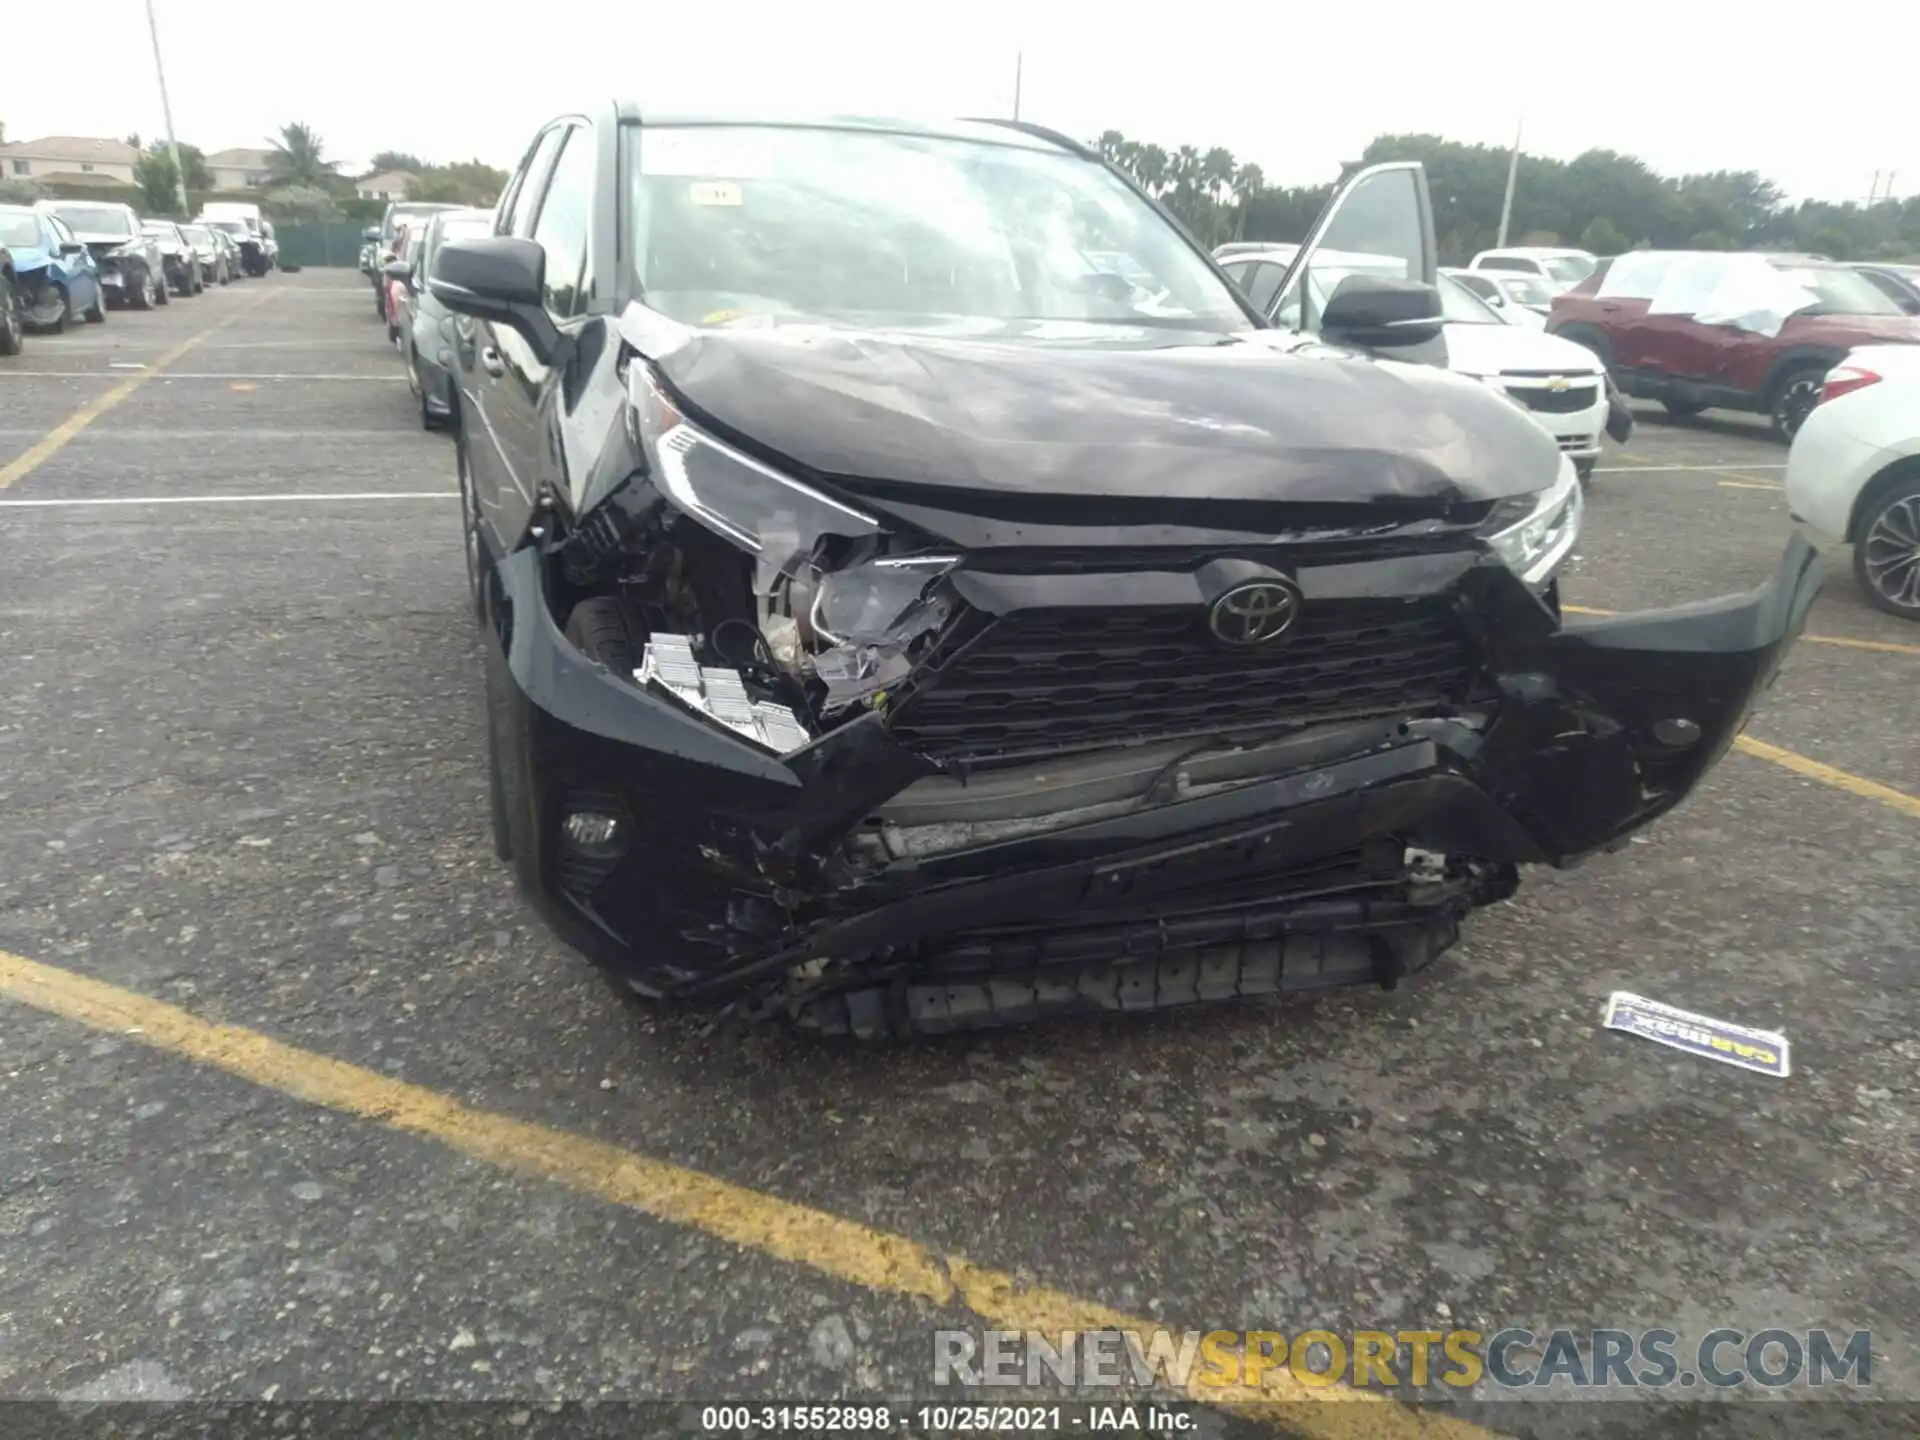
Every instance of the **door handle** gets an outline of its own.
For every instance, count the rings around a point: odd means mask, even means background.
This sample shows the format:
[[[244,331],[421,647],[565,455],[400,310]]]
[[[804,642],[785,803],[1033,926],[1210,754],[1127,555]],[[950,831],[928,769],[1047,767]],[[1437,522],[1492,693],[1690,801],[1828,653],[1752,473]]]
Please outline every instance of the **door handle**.
[[[479,356],[480,362],[484,370],[491,376],[498,377],[504,374],[505,367],[504,362],[497,349],[489,346],[482,349]]]

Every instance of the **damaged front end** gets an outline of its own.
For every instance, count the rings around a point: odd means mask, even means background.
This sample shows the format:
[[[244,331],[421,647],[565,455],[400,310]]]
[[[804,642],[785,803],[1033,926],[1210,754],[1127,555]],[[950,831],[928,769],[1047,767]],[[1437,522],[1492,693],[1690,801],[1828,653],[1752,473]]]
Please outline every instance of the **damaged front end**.
[[[1068,545],[1049,519],[1003,525],[994,544],[953,542],[968,524],[903,519],[801,480],[690,419],[638,363],[631,405],[602,465],[619,473],[581,523],[512,552],[491,573],[490,701],[511,845],[521,877],[566,935],[648,995],[740,1000],[822,1030],[867,1036],[970,1028],[1076,1009],[1139,1009],[1353,983],[1394,984],[1451,945],[1467,912],[1511,895],[1520,863],[1567,865],[1625,839],[1683,799],[1730,744],[1775,673],[1819,586],[1819,560],[1798,537],[1760,589],[1707,603],[1563,626],[1550,578],[1577,524],[1578,485],[1519,507],[1451,504],[1383,520],[1317,513],[1287,534],[1161,528],[1163,544],[1126,546],[1127,515]],[[615,607],[630,649],[567,628],[580,606]]]

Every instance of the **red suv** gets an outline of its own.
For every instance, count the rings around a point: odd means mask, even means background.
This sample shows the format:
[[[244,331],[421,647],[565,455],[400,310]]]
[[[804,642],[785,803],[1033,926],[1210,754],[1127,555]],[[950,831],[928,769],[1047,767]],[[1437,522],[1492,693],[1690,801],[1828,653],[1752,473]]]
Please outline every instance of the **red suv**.
[[[1629,395],[1660,400],[1678,418],[1716,407],[1768,414],[1779,436],[1790,439],[1819,398],[1825,372],[1857,344],[1920,343],[1920,318],[1909,316],[1866,278],[1843,265],[1797,257],[1701,252],[1639,251],[1616,257],[1552,304],[1547,330],[1594,350]]]

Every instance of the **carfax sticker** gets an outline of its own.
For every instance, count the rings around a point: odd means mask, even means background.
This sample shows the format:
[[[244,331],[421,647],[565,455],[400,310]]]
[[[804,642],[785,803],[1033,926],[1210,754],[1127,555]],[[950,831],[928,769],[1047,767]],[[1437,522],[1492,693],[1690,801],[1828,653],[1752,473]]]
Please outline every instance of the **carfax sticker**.
[[[1628,992],[1615,992],[1609,997],[1603,1021],[1604,1028],[1635,1034],[1676,1049],[1779,1078],[1790,1075],[1790,1044],[1783,1034],[1734,1024],[1666,1005]]]

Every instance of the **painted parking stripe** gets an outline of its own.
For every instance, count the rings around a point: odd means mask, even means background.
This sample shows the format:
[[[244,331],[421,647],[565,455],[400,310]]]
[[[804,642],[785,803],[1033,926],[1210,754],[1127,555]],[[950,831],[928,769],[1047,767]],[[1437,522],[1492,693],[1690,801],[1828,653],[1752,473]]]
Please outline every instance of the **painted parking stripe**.
[[[0,467],[0,491],[6,490],[30,474],[94,422],[207,339],[259,307],[269,296],[262,296],[260,300],[242,308],[233,315],[182,341],[157,357],[148,368],[121,380],[109,390],[78,408],[20,456]],[[102,372],[85,372],[85,378],[97,378]],[[9,375],[34,372],[15,372],[10,368]]]
[[[1862,797],[1874,800],[1915,818],[1920,818],[1920,797],[1851,773],[1790,750],[1742,735],[1735,738],[1734,747],[1743,753],[1763,759],[1806,777]]]
[[[325,502],[344,502],[459,499],[459,491],[431,491],[415,492],[390,492],[276,493],[233,495],[137,497],[59,498],[19,500],[0,500],[0,508],[31,509],[166,505],[202,505]]]
[[[1727,473],[1733,468],[1728,465],[1698,464],[1674,464],[1660,465],[1625,464],[1621,465],[1596,467],[1595,473],[1611,474],[1666,473]],[[1788,467],[1783,463],[1756,463],[1734,462],[1742,470],[1783,470]]]
[[[965,1308],[991,1328],[1058,1331],[1112,1330],[1134,1333],[1144,1346],[1161,1325],[842,1217],[583,1136],[465,1105],[445,1094],[290,1045],[250,1029],[210,1022],[163,1001],[0,950],[0,994],[41,1011],[199,1063],[318,1107],[368,1120],[499,1168],[529,1175],[873,1292]],[[1271,1421],[1290,1433],[1328,1440],[1494,1440],[1495,1431],[1343,1385],[1308,1387],[1283,1368],[1268,1371],[1259,1387],[1190,1385],[1189,1398]]]

